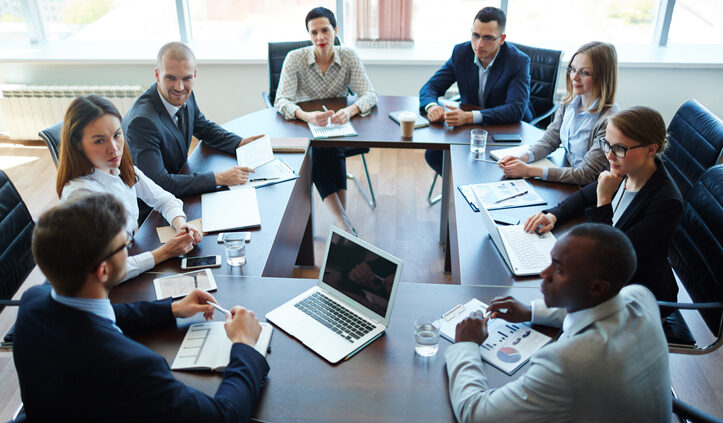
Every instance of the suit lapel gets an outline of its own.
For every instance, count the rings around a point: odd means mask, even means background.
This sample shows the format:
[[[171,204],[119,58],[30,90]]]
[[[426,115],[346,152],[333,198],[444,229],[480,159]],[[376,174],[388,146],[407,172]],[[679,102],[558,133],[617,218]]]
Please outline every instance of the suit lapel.
[[[489,95],[490,91],[494,86],[502,73],[504,65],[504,58],[506,50],[505,45],[501,45],[497,56],[489,72],[483,95],[484,100],[485,108],[487,108]]]
[[[469,49],[471,53],[470,58],[467,62],[468,70],[467,74],[469,79],[468,78],[468,83],[471,88],[470,92],[474,93],[474,98],[468,99],[470,105],[481,106],[478,93],[479,93],[479,69],[475,63],[475,54],[471,47]]]
[[[173,135],[181,150],[184,157],[188,155],[188,141],[183,139],[181,132],[174,121],[169,114],[160,98],[160,95],[157,89],[157,85],[155,83],[153,87],[153,104],[159,119],[170,133]],[[186,119],[185,123],[188,128],[188,119]]]

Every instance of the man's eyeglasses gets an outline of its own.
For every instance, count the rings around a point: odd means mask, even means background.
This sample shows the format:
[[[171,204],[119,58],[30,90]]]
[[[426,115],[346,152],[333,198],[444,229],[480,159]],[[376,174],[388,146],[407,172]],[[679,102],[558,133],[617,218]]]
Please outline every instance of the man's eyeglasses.
[[[577,70],[573,67],[568,65],[567,69],[567,73],[571,76],[569,77],[573,78],[575,74],[579,75],[581,78],[586,79],[592,76],[593,75],[589,72],[584,70]]]
[[[127,232],[127,241],[119,247],[107,255],[97,262],[97,264],[92,268],[95,269],[103,262],[109,259],[116,254],[124,249],[129,249],[133,244],[134,238],[133,233]]]
[[[614,155],[620,158],[625,158],[627,151],[633,149],[641,147],[645,147],[647,145],[640,145],[629,147],[623,146],[619,144],[612,145],[608,143],[604,136],[599,139],[600,149],[606,154],[612,150]]]
[[[495,41],[501,38],[501,35],[496,37],[490,35],[486,35],[480,36],[480,35],[476,33],[472,33],[471,36],[471,40],[475,42],[477,42],[481,39],[484,43],[490,43]]]

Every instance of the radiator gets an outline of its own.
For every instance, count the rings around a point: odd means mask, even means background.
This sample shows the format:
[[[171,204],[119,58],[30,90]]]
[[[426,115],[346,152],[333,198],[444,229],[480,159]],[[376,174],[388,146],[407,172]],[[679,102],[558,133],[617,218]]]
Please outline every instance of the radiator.
[[[0,134],[12,140],[34,140],[39,139],[38,132],[63,120],[67,108],[74,98],[82,95],[95,94],[105,97],[114,103],[123,117],[133,103],[145,90],[140,86],[36,86],[14,85],[0,85]]]

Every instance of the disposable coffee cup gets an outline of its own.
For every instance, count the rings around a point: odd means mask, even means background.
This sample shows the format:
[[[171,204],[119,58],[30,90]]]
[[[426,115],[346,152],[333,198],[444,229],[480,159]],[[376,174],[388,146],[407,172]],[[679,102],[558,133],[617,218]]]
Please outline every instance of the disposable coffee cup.
[[[399,114],[399,119],[401,130],[401,136],[405,138],[412,138],[416,119],[416,113],[412,112],[403,112]]]

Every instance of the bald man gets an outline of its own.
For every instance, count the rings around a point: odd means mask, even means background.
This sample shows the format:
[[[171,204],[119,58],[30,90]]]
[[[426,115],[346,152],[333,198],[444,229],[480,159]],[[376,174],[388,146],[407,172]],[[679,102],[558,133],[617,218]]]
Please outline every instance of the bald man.
[[[667,344],[662,328],[658,307],[652,292],[640,285],[626,285],[636,270],[636,257],[632,245],[623,232],[608,225],[590,223],[577,226],[557,241],[551,252],[551,264],[541,273],[543,300],[536,300],[529,306],[509,297],[492,300],[489,309],[491,317],[472,316],[459,323],[456,329],[456,343],[445,351],[451,403],[457,420],[461,422],[642,422],[670,422],[672,409]],[[489,318],[500,318],[510,322],[529,322],[563,328],[563,333],[557,341],[544,347],[531,357],[528,371],[515,380],[497,389],[489,389],[480,355],[480,346],[487,338],[487,322]]]
[[[257,139],[260,135],[243,139],[239,136],[225,130],[215,123],[209,121],[200,110],[192,90],[197,77],[196,59],[191,49],[181,42],[169,42],[158,51],[155,73],[156,82],[136,101],[123,120],[123,129],[132,153],[135,165],[160,186],[177,197],[214,191],[220,186],[236,185],[247,182],[250,169],[236,166],[217,172],[182,174],[177,174],[186,163],[192,136],[214,148],[234,155],[237,147]]]

